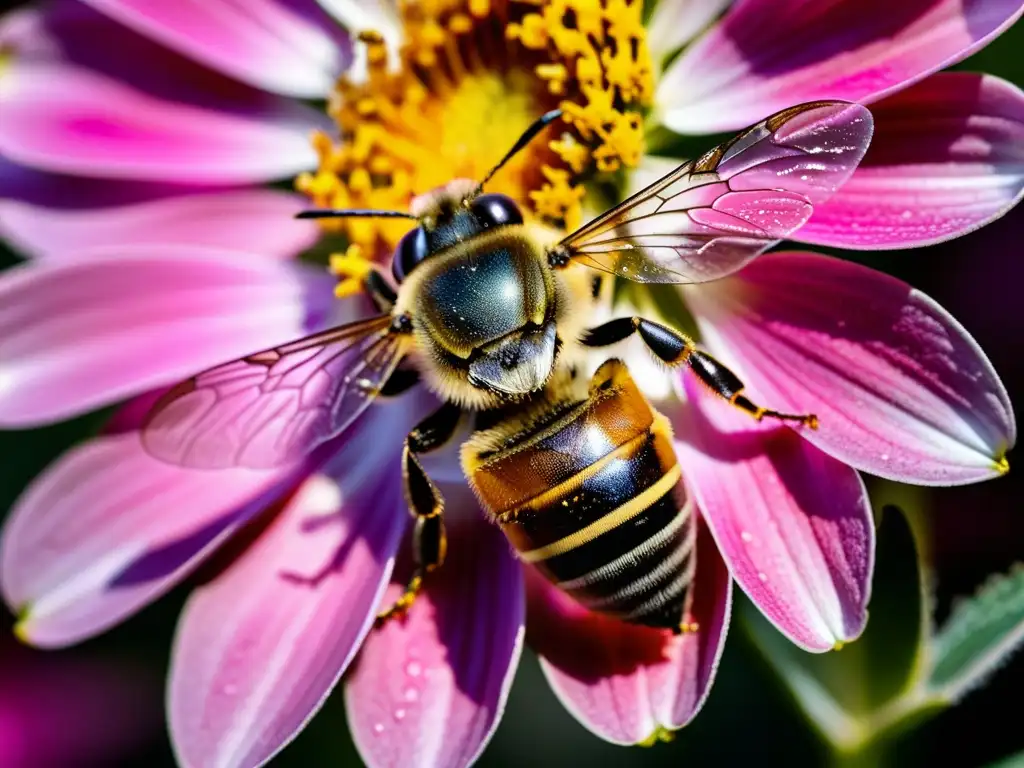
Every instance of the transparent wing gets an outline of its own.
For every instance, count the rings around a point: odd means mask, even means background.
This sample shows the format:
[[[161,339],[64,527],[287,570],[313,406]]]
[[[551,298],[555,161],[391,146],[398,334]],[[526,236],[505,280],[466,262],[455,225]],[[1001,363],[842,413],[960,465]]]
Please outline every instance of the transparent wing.
[[[198,468],[248,467],[267,468],[297,461],[323,442],[341,433],[367,408],[404,354],[405,337],[390,332],[390,317],[382,316],[351,323],[207,370],[175,387],[154,406],[143,429],[143,445],[152,456],[169,463]]]
[[[642,283],[698,283],[717,279],[737,270],[771,246],[792,234],[809,219],[815,205],[823,203],[849,178],[865,154],[872,136],[873,120],[867,108],[846,102],[826,101],[802,104],[771,116],[736,137],[679,168],[567,237],[561,244],[577,262]]]

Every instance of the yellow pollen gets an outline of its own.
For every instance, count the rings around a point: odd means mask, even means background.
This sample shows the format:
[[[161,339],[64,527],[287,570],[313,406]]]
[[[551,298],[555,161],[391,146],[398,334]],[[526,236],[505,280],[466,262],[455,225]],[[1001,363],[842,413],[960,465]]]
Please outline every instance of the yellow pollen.
[[[370,30],[359,32],[357,44],[365,47],[366,75],[360,83],[342,75],[328,101],[328,112],[338,127],[336,137],[319,131],[311,140],[319,161],[316,170],[298,176],[295,186],[318,207],[407,210],[412,198],[457,178],[480,179],[538,116],[559,105],[565,121],[548,129],[547,141],[537,140],[498,173],[488,190],[508,194],[526,207],[526,215],[565,230],[580,224],[585,181],[600,173],[637,165],[644,150],[642,110],[649,106],[655,85],[642,19],[642,0],[397,0],[403,35],[396,68],[381,34]],[[360,249],[331,259],[343,279],[337,290],[347,296],[365,275],[356,262],[386,257],[412,224],[400,219],[351,218],[320,221],[326,231],[339,233]]]
[[[341,298],[356,294],[362,290],[363,282],[371,269],[371,261],[364,255],[362,246],[352,242],[343,254],[331,254],[329,261],[329,271],[340,279],[334,290],[335,296]]]

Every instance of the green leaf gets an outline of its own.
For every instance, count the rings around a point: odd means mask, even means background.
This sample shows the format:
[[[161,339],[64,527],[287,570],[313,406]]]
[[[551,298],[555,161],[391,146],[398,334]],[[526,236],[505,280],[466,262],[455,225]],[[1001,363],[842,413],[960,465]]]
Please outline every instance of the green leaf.
[[[1001,760],[997,760],[993,763],[989,763],[985,768],[1024,768],[1024,752],[1019,752],[1015,755],[1012,755]]]
[[[863,636],[837,652],[810,655],[790,643],[749,604],[741,606],[740,615],[753,638],[809,720],[838,751],[847,753],[859,750],[883,732],[929,703],[916,694],[925,669],[925,652],[929,621],[926,569],[919,556],[915,536],[905,516],[895,507],[887,509],[880,524],[869,620]]]
[[[931,652],[931,670],[927,686],[935,693],[950,701],[956,701],[969,691],[982,683],[987,675],[1007,659],[1024,640],[1024,565],[1018,565],[1007,574],[994,576],[972,597],[960,602],[945,625],[934,639]]]
[[[986,768],[1024,768],[1024,752],[1021,752],[1004,758],[988,765]]]

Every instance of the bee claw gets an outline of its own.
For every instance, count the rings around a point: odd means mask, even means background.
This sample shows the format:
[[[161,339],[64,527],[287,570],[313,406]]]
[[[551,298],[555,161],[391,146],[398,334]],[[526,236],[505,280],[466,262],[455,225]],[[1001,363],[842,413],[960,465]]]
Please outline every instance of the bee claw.
[[[418,595],[422,587],[422,575],[416,574],[412,578],[402,594],[395,602],[392,606],[378,615],[375,621],[375,626],[379,628],[389,621],[397,618],[401,618],[405,616]]]

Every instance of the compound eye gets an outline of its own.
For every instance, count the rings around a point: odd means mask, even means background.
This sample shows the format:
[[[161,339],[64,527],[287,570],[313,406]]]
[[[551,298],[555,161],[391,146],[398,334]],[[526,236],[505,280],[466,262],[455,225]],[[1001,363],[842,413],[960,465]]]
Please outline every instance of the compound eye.
[[[523,217],[516,203],[510,197],[500,194],[485,194],[475,199],[471,204],[471,211],[486,228],[523,223]]]
[[[395,280],[400,283],[406,278],[413,269],[429,255],[428,241],[425,232],[422,227],[417,227],[405,234],[399,243],[392,260],[392,270]]]

